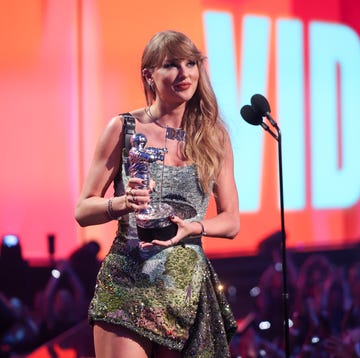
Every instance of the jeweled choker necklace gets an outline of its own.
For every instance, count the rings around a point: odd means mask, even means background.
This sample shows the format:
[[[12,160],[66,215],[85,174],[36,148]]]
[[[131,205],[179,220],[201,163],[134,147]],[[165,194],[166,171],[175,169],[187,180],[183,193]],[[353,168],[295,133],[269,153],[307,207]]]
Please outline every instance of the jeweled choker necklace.
[[[176,140],[180,142],[185,142],[186,134],[186,133],[183,129],[179,128],[175,128],[164,125],[158,122],[158,120],[152,115],[151,111],[150,106],[149,106],[145,108],[145,112],[151,120],[159,126],[165,129],[166,130],[165,134],[165,138],[168,139],[172,140]]]

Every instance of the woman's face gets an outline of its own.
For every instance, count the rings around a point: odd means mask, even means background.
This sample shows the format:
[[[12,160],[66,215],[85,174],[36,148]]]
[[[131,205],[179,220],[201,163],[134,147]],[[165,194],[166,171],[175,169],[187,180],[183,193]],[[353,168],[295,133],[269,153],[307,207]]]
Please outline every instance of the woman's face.
[[[153,70],[152,75],[157,98],[170,104],[180,104],[191,99],[197,88],[199,77],[199,70],[196,62],[192,60],[186,60],[170,59],[166,57],[161,65]]]

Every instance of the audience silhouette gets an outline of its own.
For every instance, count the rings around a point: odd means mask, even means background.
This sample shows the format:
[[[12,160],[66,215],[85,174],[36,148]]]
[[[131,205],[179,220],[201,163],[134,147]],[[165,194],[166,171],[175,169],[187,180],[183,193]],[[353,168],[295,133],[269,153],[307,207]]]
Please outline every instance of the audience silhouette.
[[[55,261],[51,273],[45,285],[37,294],[35,299],[26,296],[29,283],[29,264],[22,256],[20,243],[13,238],[8,242],[2,242],[0,260],[0,357],[11,357],[14,353],[25,354],[52,340],[65,332],[69,332],[79,324],[87,321],[87,310],[96,282],[96,277],[102,261],[98,258],[100,246],[94,239],[75,249],[67,259]],[[360,357],[360,259],[347,262],[335,263],[324,253],[308,253],[302,262],[295,263],[292,252],[288,251],[287,256],[287,286],[289,294],[290,342],[291,358],[347,358]],[[237,334],[231,343],[232,358],[258,358],[262,357],[285,358],[284,348],[283,299],[283,292],[280,232],[276,232],[263,240],[259,247],[258,254],[254,259],[262,263],[264,268],[258,277],[251,294],[253,307],[247,315],[239,319]],[[75,350],[86,350],[87,348],[67,339],[68,344],[73,344]],[[7,278],[9,270],[15,267],[16,271],[11,276],[11,281]],[[242,304],[236,301],[232,304]]]

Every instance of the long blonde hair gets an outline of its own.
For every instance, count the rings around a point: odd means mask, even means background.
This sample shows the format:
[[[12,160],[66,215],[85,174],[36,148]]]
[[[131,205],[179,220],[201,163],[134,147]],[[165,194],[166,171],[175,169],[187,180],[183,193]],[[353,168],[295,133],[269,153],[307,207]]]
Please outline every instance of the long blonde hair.
[[[185,34],[175,31],[170,30],[157,33],[149,42],[145,48],[143,53],[141,65],[141,71],[143,74],[144,69],[152,69],[161,65],[166,56],[176,59],[187,59],[194,60],[197,64],[199,72],[199,79],[197,88],[192,98],[187,102],[185,111],[182,120],[181,126],[186,132],[186,141],[184,149],[184,154],[187,160],[194,162],[197,167],[199,180],[202,190],[207,193],[210,189],[211,183],[215,181],[220,171],[224,156],[224,148],[226,133],[224,124],[219,114],[219,110],[217,100],[209,79],[205,66],[205,58],[195,45]],[[155,99],[156,94],[149,86],[143,75],[142,77],[143,85],[147,104],[151,105]]]

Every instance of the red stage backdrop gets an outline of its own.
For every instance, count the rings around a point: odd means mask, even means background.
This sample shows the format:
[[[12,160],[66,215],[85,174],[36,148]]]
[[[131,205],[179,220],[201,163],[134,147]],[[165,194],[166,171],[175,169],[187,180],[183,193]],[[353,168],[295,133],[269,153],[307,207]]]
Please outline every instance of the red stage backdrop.
[[[16,234],[20,237],[25,258],[40,258],[48,256],[47,235],[56,235],[56,257],[64,257],[81,243],[91,239],[97,239],[106,253],[114,234],[114,223],[80,229],[73,218],[74,206],[89,165],[98,135],[110,118],[115,114],[145,105],[140,78],[140,58],[144,45],[155,32],[167,29],[180,30],[189,35],[207,55],[210,75],[219,100],[221,111],[230,131],[235,154],[236,181],[239,189],[241,230],[237,238],[231,241],[209,238],[204,239],[205,248],[210,256],[229,256],[255,252],[259,241],[280,228],[277,147],[276,141],[259,126],[254,127],[243,121],[238,111],[256,93],[264,94],[270,102],[272,115],[280,125],[283,141],[283,159],[285,218],[288,247],[307,249],[320,246],[336,247],[356,242],[360,232],[360,161],[358,157],[360,151],[358,110],[360,74],[360,4],[358,0],[330,0],[325,3],[307,0],[184,0],[178,3],[160,0],[145,2],[121,2],[117,0],[52,0],[12,1],[0,0],[0,35],[1,181],[0,235]],[[209,216],[215,211],[212,203]]]

